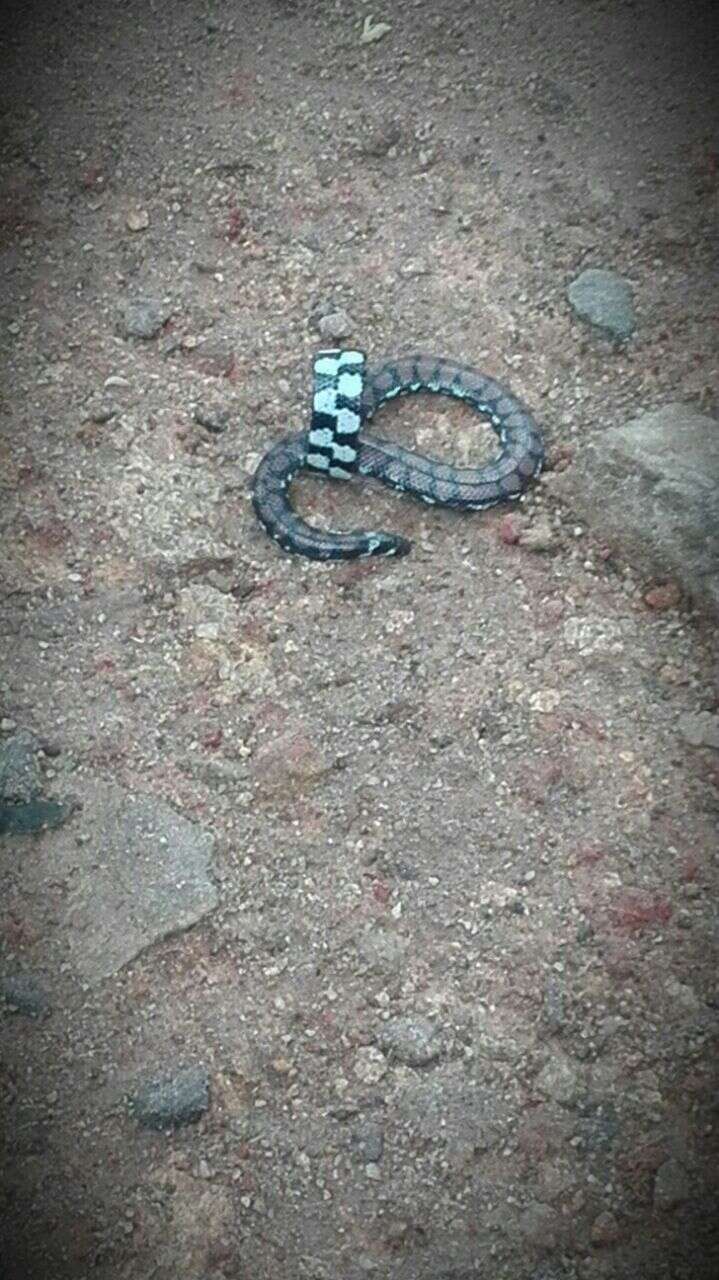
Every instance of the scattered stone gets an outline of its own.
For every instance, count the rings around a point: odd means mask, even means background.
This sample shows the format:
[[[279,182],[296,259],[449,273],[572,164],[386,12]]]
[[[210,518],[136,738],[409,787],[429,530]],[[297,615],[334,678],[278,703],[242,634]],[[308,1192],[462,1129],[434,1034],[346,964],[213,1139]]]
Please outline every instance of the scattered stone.
[[[550,1034],[557,1034],[566,1025],[565,992],[564,987],[553,975],[549,975],[545,982],[543,1006],[544,1022]]]
[[[357,950],[363,965],[379,973],[390,974],[400,972],[405,962],[408,941],[395,933],[374,925],[367,928],[358,938],[356,942]]]
[[[359,150],[363,156],[373,158],[381,158],[387,155],[390,150],[398,145],[401,139],[401,128],[395,119],[387,119],[369,127],[362,135],[359,142]]]
[[[124,336],[148,340],[154,338],[162,328],[169,316],[169,309],[160,302],[152,299],[140,299],[126,304],[122,314],[122,328]]]
[[[624,646],[621,622],[611,618],[591,618],[571,617],[564,625],[563,632],[565,643],[570,647],[578,650],[581,655],[587,657],[598,654],[618,654],[623,652]]]
[[[110,375],[105,380],[103,385],[105,389],[109,390],[114,388],[119,389],[127,388],[131,386],[129,380],[119,375]]]
[[[678,725],[679,733],[690,746],[697,747],[706,747],[719,750],[719,716],[706,711],[692,713],[684,713],[679,718]]]
[[[378,1125],[367,1124],[355,1130],[353,1134],[353,1141],[363,1162],[370,1162],[376,1165],[382,1158],[384,1147],[384,1136],[382,1128]]]
[[[407,278],[414,278],[424,276],[430,274],[430,269],[426,263],[420,259],[410,259],[400,266],[399,271],[400,276]]]
[[[158,1130],[164,1130],[187,1125],[197,1120],[209,1108],[209,1080],[207,1072],[202,1068],[187,1068],[165,1078],[150,1081],[139,1089],[131,1100],[130,1107],[131,1113],[141,1126]]]
[[[177,603],[178,617],[182,625],[191,629],[198,638],[213,641],[229,639],[235,635],[238,622],[237,604],[227,594],[218,590],[215,586],[199,582],[195,582],[180,591]]]
[[[387,1065],[384,1055],[376,1048],[372,1046],[358,1048],[354,1064],[354,1073],[364,1084],[377,1084],[387,1072]]]
[[[419,1017],[402,1017],[391,1020],[383,1027],[379,1037],[380,1046],[389,1056],[410,1066],[418,1067],[427,1065],[438,1058],[441,1052],[441,1042],[436,1024]]]
[[[192,358],[199,371],[209,376],[216,377],[229,377],[234,370],[236,360],[234,344],[228,338],[214,337],[203,341],[193,350],[188,349],[185,343],[180,344],[187,353],[188,359]]]
[[[302,731],[290,731],[259,747],[255,755],[252,768],[258,786],[264,796],[275,797],[294,792],[304,792],[316,786],[330,770],[330,764],[318,745]]]
[[[322,339],[340,341],[349,336],[354,330],[354,322],[346,311],[340,309],[321,316],[318,321],[318,329]]]
[[[232,575],[225,574],[213,569],[207,572],[207,583],[214,589],[223,594],[232,594],[235,589],[236,581]]]
[[[105,401],[99,401],[89,405],[86,412],[86,420],[96,425],[104,425],[117,415],[117,409],[112,405]]]
[[[194,411],[193,417],[196,423],[212,433],[221,434],[226,430],[230,417],[230,411],[225,408],[209,406],[198,406]]]
[[[558,1239],[559,1218],[555,1210],[548,1205],[537,1202],[530,1202],[520,1216],[517,1228],[528,1244],[543,1251],[550,1251],[556,1247]]]
[[[528,698],[528,704],[532,710],[542,714],[550,714],[557,709],[561,702],[561,691],[551,688],[544,688],[533,691]]]
[[[536,1083],[540,1091],[546,1096],[564,1106],[571,1107],[576,1103],[580,1093],[581,1085],[580,1075],[576,1067],[567,1059],[563,1057],[557,1056],[550,1059],[539,1073],[536,1079]]]
[[[12,733],[17,727],[17,722],[9,717],[3,717],[0,721],[0,730],[4,733]]]
[[[147,210],[143,209],[132,209],[127,213],[126,220],[127,229],[133,232],[137,232],[146,229],[149,225],[149,214]]]
[[[28,731],[19,729],[0,744],[0,800],[12,803],[27,802],[39,795],[42,789],[42,776],[36,757],[39,745],[34,735]]]
[[[662,1211],[670,1211],[687,1201],[690,1195],[690,1184],[686,1170],[677,1160],[670,1158],[661,1165],[657,1170],[655,1178],[653,1200],[655,1208]]]
[[[601,440],[579,452],[572,469],[557,476],[556,494],[569,500],[575,513],[592,525],[593,533],[609,543],[649,577],[653,573],[668,574],[713,615],[719,616],[719,485],[719,433],[716,420],[682,403],[673,403],[602,433]]]
[[[11,1012],[16,1013],[30,1017],[37,1018],[48,1011],[49,1005],[47,995],[31,975],[23,973],[12,975],[7,975],[0,982],[0,997]]]
[[[517,539],[520,546],[535,552],[547,552],[556,548],[558,540],[555,532],[546,516],[541,516],[527,527],[522,529]]]
[[[650,589],[644,594],[644,601],[648,608],[658,612],[666,611],[677,607],[681,600],[681,590],[676,582],[669,582]]]
[[[608,1246],[616,1243],[620,1236],[620,1229],[618,1221],[611,1212],[605,1210],[598,1214],[591,1225],[591,1241],[598,1246]]]
[[[367,15],[364,20],[362,31],[360,37],[360,43],[365,44],[373,43],[381,39],[391,31],[391,24],[383,22],[374,22],[372,15]]]
[[[569,302],[576,314],[616,340],[622,341],[628,339],[635,330],[636,322],[630,286],[623,278],[613,272],[599,269],[586,269],[568,287]]]

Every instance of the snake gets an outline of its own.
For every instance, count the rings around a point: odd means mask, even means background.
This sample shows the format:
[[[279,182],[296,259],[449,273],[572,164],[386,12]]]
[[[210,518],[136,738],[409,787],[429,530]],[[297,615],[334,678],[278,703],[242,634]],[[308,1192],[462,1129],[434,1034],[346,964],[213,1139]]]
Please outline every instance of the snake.
[[[314,361],[312,413],[309,429],[280,439],[261,459],[253,477],[252,500],[256,516],[270,537],[285,551],[321,562],[367,557],[405,555],[412,543],[402,536],[378,530],[334,531],[311,526],[292,509],[289,494],[292,479],[303,469],[335,479],[373,478],[396,490],[413,495],[428,504],[472,512],[519,499],[542,468],[545,454],[542,433],[528,409],[503,385],[473,367],[441,357],[420,354],[389,358],[367,368],[365,355],[361,351],[336,349],[319,352]],[[430,458],[384,438],[364,433],[364,428],[381,406],[401,395],[429,392],[461,400],[485,418],[500,440],[499,454],[485,465],[474,468],[456,466]]]

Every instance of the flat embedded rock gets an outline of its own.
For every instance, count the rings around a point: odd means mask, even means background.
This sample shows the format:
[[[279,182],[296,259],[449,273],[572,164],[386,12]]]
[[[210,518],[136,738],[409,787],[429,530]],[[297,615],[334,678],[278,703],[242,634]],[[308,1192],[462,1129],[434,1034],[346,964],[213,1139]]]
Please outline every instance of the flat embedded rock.
[[[215,841],[210,832],[184,818],[164,802],[146,794],[131,794],[113,785],[98,783],[83,798],[82,816],[69,828],[46,834],[31,863],[26,864],[23,888],[31,894],[38,893],[50,882],[62,887],[60,908],[47,927],[47,945],[69,955],[71,967],[85,982],[97,983],[117,972],[148,947],[195,924],[217,906],[218,892],[210,874]]]
[[[607,540],[642,572],[668,574],[677,579],[693,600],[719,616],[719,422],[688,405],[673,403],[629,421],[626,425],[608,430],[580,452],[573,467],[557,476],[555,492],[566,499],[591,528],[592,533]]]
[[[567,293],[570,304],[577,315],[608,336],[618,341],[624,341],[634,333],[636,323],[631,288],[622,277],[608,270],[590,268],[583,271],[569,286]]]

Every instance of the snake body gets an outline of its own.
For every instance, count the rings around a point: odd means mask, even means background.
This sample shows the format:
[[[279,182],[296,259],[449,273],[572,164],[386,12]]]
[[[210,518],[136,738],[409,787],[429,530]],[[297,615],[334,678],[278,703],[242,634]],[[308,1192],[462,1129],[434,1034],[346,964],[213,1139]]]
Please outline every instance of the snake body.
[[[379,531],[327,531],[310,526],[293,511],[288,498],[292,479],[303,467],[336,477],[359,475],[374,478],[397,490],[412,494],[427,503],[463,510],[479,510],[519,498],[544,464],[543,436],[527,409],[501,384],[471,367],[425,354],[389,359],[367,370],[360,352],[323,352],[315,362],[313,413],[310,430],[280,440],[262,458],[255,473],[252,498],[256,515],[268,533],[284,550],[322,561],[407,553],[412,545],[401,536]],[[488,419],[500,441],[501,451],[492,462],[477,468],[456,467],[427,457],[385,439],[364,433],[364,427],[383,404],[401,395],[427,391],[462,400]]]

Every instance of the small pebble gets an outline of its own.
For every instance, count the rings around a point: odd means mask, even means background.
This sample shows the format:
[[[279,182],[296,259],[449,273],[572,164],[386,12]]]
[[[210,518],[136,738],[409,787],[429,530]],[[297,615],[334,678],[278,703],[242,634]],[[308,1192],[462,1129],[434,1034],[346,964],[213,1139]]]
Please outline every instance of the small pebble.
[[[439,1057],[442,1049],[437,1026],[422,1017],[404,1017],[394,1019],[385,1025],[379,1036],[381,1046],[391,1057],[413,1067],[425,1066]]]
[[[387,1072],[387,1063],[383,1054],[375,1047],[369,1046],[358,1049],[354,1064],[354,1074],[365,1084],[377,1084]]]
[[[537,553],[551,551],[557,547],[557,537],[547,518],[541,517],[528,527],[521,531],[518,538],[519,545],[529,550]]]
[[[323,339],[339,341],[349,336],[354,331],[354,322],[347,312],[343,310],[336,310],[321,317],[318,322],[318,330]]]
[[[158,301],[151,299],[139,299],[125,305],[122,314],[122,329],[124,336],[148,340],[154,338],[162,328],[169,316],[169,309]]]
[[[220,434],[226,430],[230,417],[230,411],[226,408],[207,406],[198,406],[194,411],[193,415],[195,422],[213,434]]]

